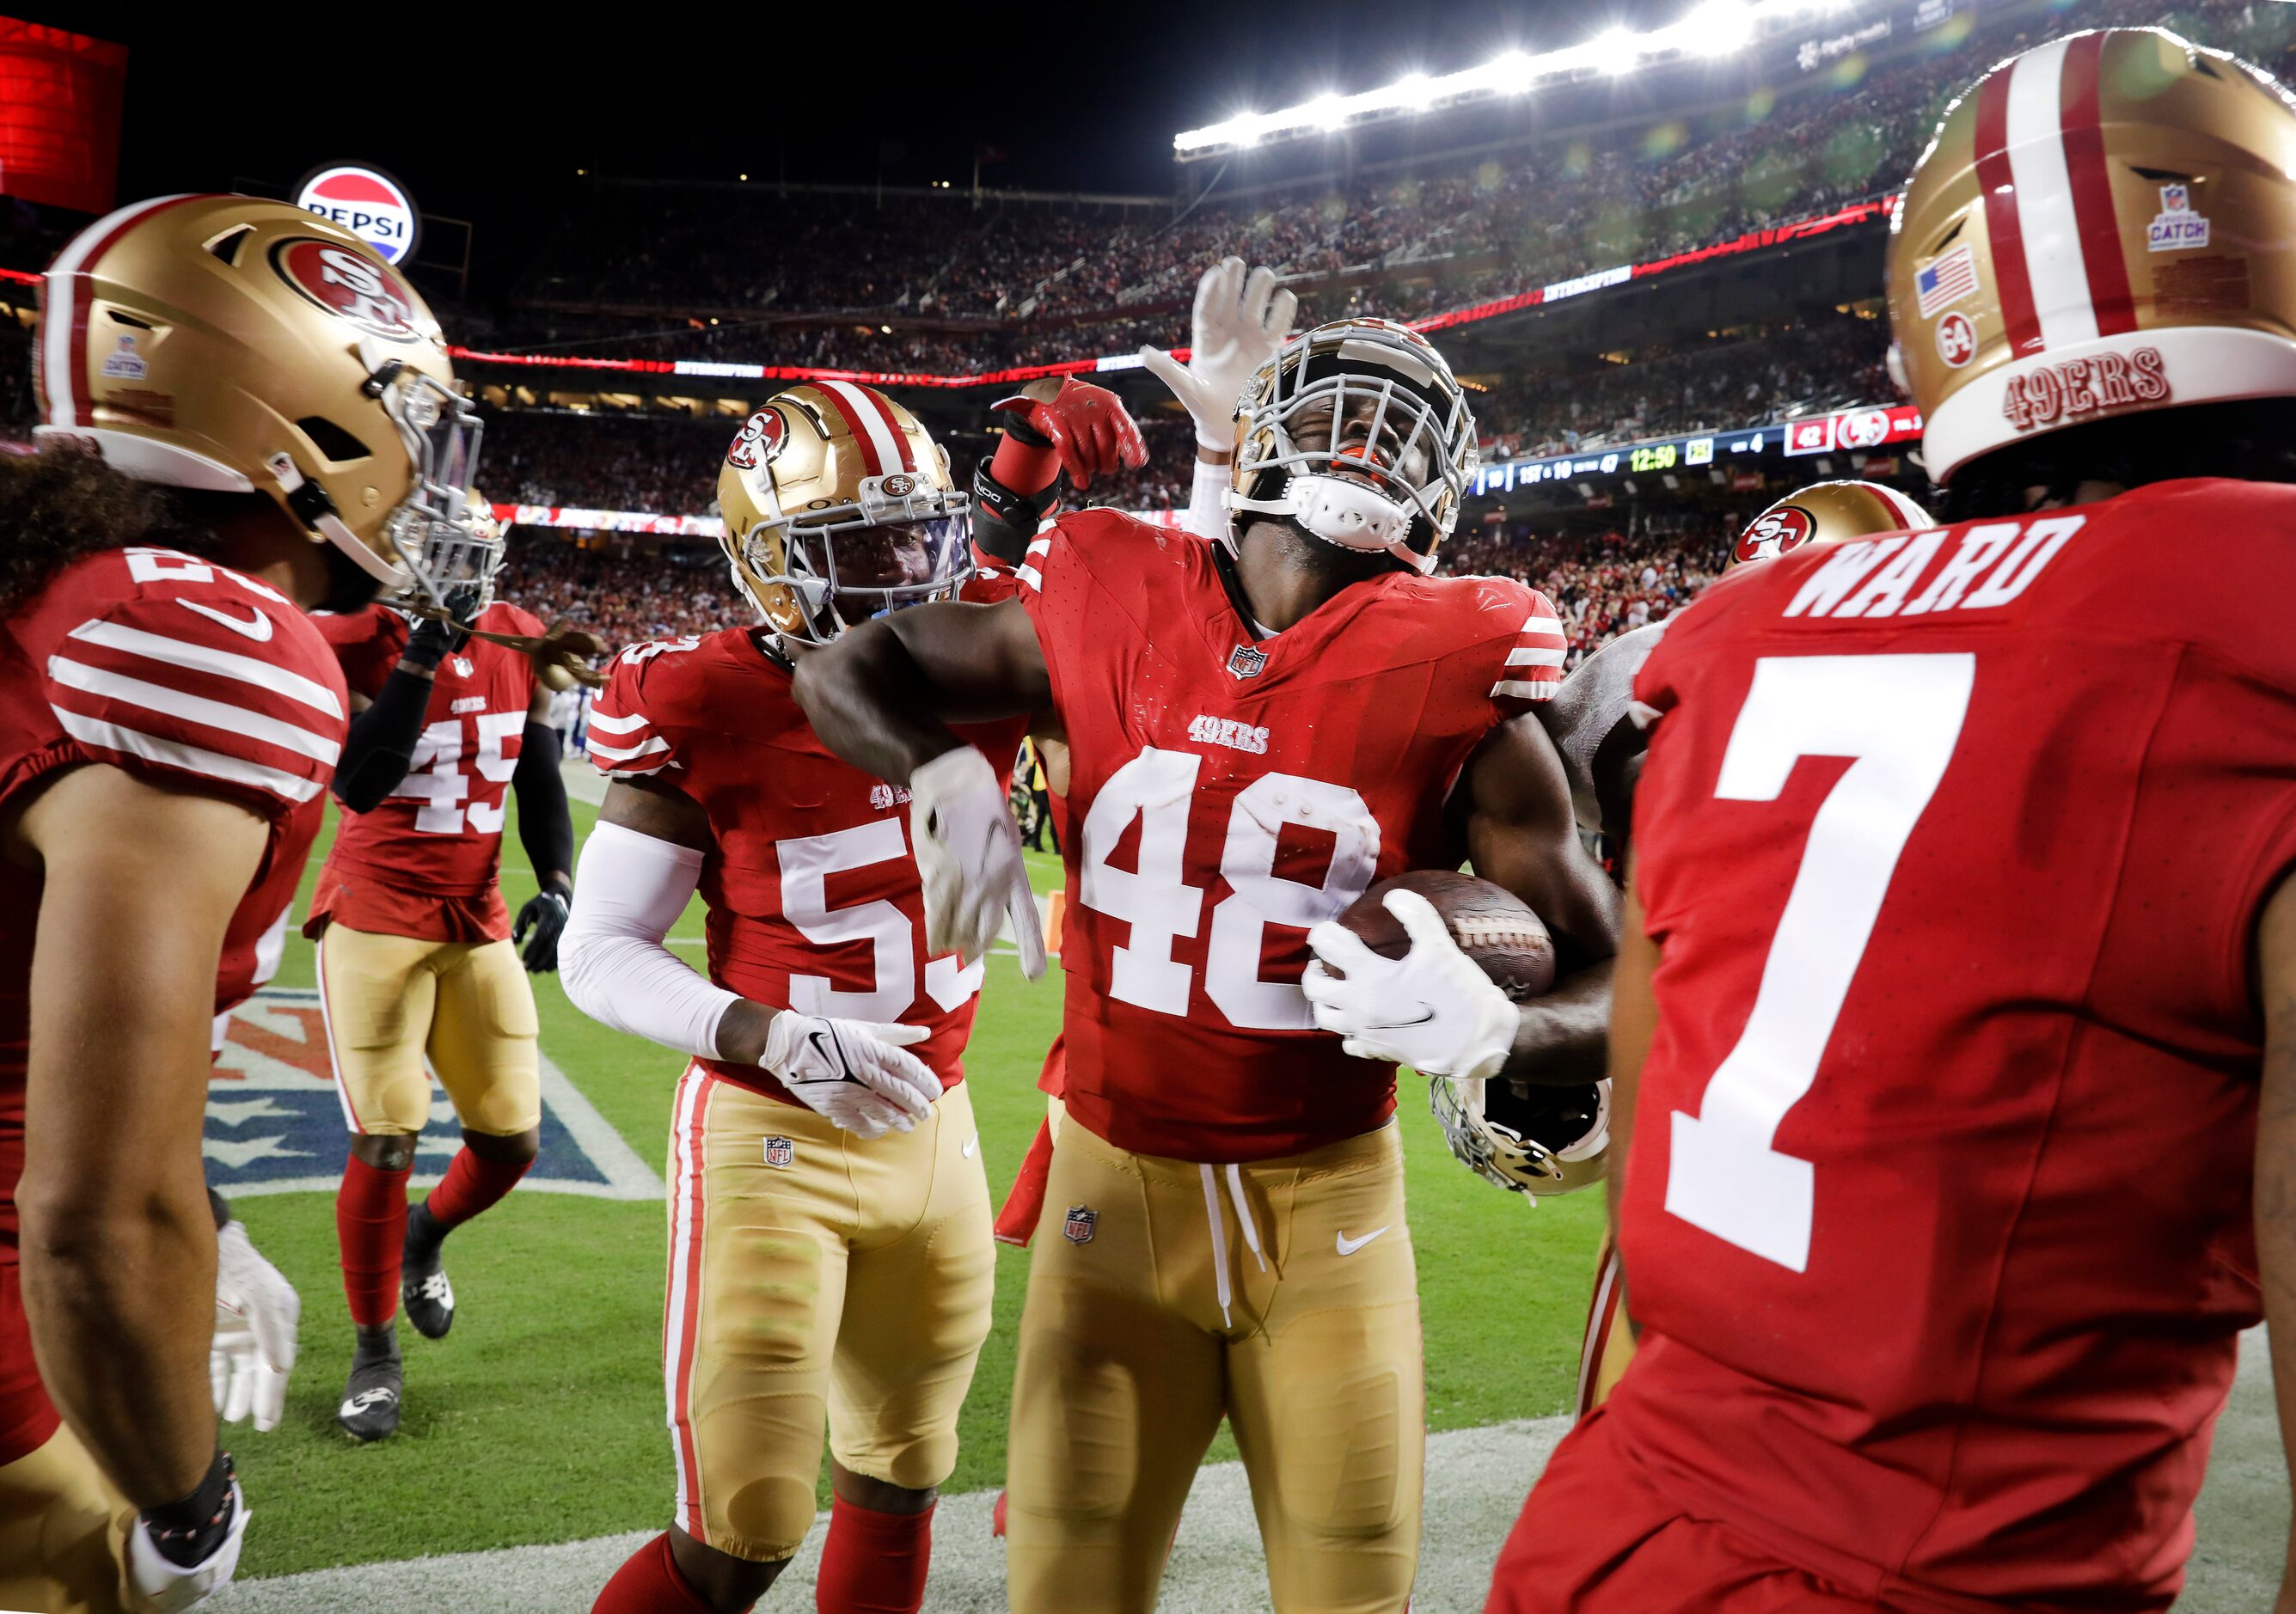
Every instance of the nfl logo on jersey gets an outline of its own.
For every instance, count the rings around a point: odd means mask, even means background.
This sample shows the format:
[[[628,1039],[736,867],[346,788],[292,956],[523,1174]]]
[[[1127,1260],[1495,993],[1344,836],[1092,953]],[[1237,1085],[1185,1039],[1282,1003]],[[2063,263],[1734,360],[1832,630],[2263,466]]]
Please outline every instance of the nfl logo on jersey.
[[[794,1143],[788,1137],[775,1135],[766,1138],[764,1142],[764,1162],[768,1167],[789,1168],[794,1162]]]
[[[1063,1234],[1070,1242],[1080,1245],[1093,1240],[1097,1219],[1097,1211],[1079,1205],[1068,1208],[1063,1226]]]
[[[1233,650],[1226,669],[1234,676],[1240,679],[1253,677],[1261,673],[1267,664],[1267,657],[1266,653],[1248,644],[1239,644]]]

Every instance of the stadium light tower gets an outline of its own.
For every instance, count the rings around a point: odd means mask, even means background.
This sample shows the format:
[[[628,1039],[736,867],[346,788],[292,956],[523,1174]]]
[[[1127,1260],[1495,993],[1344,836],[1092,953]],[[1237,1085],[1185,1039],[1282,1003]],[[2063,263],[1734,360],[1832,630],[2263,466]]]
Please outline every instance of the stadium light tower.
[[[1186,162],[1272,142],[1323,135],[1603,76],[1622,76],[1668,62],[1722,57],[1790,30],[1877,5],[1882,0],[1704,0],[1673,23],[1641,32],[1616,28],[1573,45],[1535,54],[1513,49],[1475,68],[1437,77],[1415,70],[1390,85],[1348,96],[1330,90],[1302,104],[1270,111],[1243,111],[1214,124],[1177,134],[1173,143],[1177,160]]]

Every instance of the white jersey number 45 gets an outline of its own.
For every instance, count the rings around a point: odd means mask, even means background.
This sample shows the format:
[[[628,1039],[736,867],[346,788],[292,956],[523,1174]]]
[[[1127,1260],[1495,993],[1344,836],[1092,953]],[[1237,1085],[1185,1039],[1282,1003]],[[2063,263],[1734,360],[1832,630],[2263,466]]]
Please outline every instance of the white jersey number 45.
[[[1728,741],[1715,793],[1722,800],[1775,801],[1802,757],[1853,758],[1813,817],[1803,857],[1774,936],[1745,1030],[1708,1081],[1697,1116],[1673,1110],[1665,1210],[1731,1244],[1799,1273],[1808,1270],[1816,1197],[1813,1163],[1772,1147],[1784,1117],[1809,1092],[1901,853],[1948,767],[1964,722],[1974,683],[1974,655],[1948,653],[1763,658]]]

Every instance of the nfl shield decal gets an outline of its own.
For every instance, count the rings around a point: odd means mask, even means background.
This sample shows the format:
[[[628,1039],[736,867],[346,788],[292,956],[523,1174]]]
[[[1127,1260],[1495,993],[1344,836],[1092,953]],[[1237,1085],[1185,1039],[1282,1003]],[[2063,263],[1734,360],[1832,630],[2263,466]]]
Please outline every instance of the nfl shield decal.
[[[1249,644],[1238,644],[1233,651],[1227,664],[1227,669],[1235,678],[1243,679],[1257,676],[1263,671],[1267,660],[1266,653]]]
[[[1085,1206],[1078,1205],[1067,1208],[1062,1233],[1069,1241],[1079,1245],[1091,1241],[1094,1236],[1097,1219],[1097,1211]]]
[[[794,1163],[794,1144],[792,1140],[785,1136],[773,1135],[764,1139],[764,1163],[770,1167],[786,1169]]]

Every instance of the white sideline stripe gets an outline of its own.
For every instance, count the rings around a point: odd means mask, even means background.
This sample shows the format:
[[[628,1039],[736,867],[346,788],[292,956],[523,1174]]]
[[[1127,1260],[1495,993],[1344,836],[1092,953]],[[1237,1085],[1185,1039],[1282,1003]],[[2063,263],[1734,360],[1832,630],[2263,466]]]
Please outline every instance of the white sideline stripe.
[[[2027,53],[2013,66],[2006,98],[2005,139],[2028,274],[2045,350],[2099,337],[2072,196],[2062,127],[2061,88],[2069,40],[2061,38]]]
[[[241,1581],[217,1604],[217,1614],[370,1614],[377,1609],[423,1609],[430,1614],[554,1614],[584,1609],[628,1554],[658,1533],[658,1528],[578,1541],[322,1570],[267,1580]],[[1558,1417],[1436,1434],[1428,1439],[1425,1520],[1414,1614],[1479,1614],[1500,1542],[1567,1421]],[[1266,1614],[1269,1605],[1258,1528],[1240,1462],[1208,1464],[1196,1477],[1158,1604],[1163,1614]],[[994,1489],[942,1497],[935,1516],[934,1553],[923,1607],[931,1614],[1004,1614],[1004,1544],[989,1535]],[[761,1608],[810,1609],[827,1514],[824,1513]]]
[[[611,748],[593,742],[586,747],[590,757],[615,763],[625,762],[646,756],[667,752],[669,749],[665,739],[655,736],[640,745],[626,748]]]
[[[105,648],[245,683],[275,692],[335,719],[344,718],[343,708],[330,688],[273,663],[193,642],[182,641],[116,623],[91,620],[73,629],[68,637]]]
[[[587,717],[588,727],[593,731],[614,734],[625,734],[644,726],[648,719],[644,713],[635,713],[619,717],[599,712],[594,708]]]
[[[307,802],[320,793],[321,783],[234,757],[129,729],[51,705],[66,733],[85,742],[140,757],[145,760],[242,784],[263,788],[297,803]]]
[[[46,669],[51,679],[64,686],[180,718],[198,725],[250,737],[332,766],[340,756],[340,743],[303,727],[250,709],[108,671],[57,655],[49,658]]]

